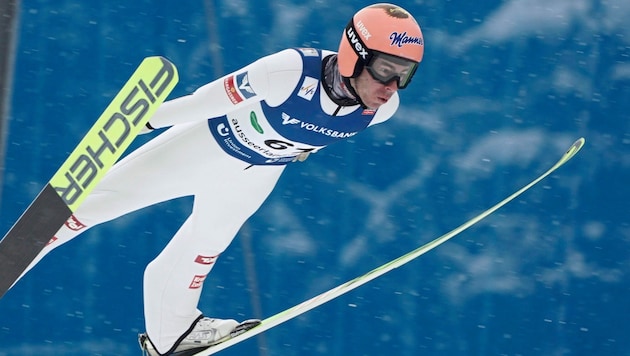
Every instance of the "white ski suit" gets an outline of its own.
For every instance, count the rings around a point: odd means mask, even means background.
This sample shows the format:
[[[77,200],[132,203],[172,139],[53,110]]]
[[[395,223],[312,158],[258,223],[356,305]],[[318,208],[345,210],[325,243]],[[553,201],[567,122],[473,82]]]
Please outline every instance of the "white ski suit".
[[[157,258],[147,266],[144,277],[144,309],[147,333],[159,352],[166,353],[201,314],[197,308],[203,283],[218,255],[225,250],[247,219],[256,211],[271,192],[287,164],[309,153],[315,152],[333,142],[350,137],[369,126],[389,119],[397,109],[399,100],[396,94],[376,111],[365,109],[361,105],[343,106],[335,104],[322,83],[322,61],[335,52],[301,48],[285,50],[265,57],[237,71],[201,87],[192,94],[163,103],[149,123],[156,128],[171,127],[114,165],[75,214],[55,236],[33,263],[31,267],[50,251],[94,226],[150,205],[184,196],[195,196],[192,213]]]

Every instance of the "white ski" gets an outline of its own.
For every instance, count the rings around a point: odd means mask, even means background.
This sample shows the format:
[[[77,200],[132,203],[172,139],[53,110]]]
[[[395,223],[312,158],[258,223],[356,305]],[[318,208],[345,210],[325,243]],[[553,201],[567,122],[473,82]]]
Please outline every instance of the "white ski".
[[[557,163],[544,173],[505,199],[451,231],[404,255],[361,276],[323,293],[291,308],[265,319],[257,326],[241,334],[195,354],[197,356],[204,356],[211,355],[250,338],[298,316],[336,298],[389,272],[394,269],[402,266],[437,247],[488,216],[529,189],[562,166],[574,156],[583,146],[585,142],[585,138],[580,138],[572,144]]]

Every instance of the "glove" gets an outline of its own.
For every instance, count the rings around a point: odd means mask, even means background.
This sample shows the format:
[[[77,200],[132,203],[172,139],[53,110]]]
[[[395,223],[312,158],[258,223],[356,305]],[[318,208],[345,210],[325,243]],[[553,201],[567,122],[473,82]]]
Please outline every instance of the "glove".
[[[305,161],[308,157],[310,153],[311,152],[303,152],[295,156],[295,157],[292,162],[297,162],[297,161],[301,162]]]
[[[150,124],[148,121],[145,126],[142,128],[141,129],[139,133],[140,135],[149,133],[153,131],[154,131],[154,129]]]

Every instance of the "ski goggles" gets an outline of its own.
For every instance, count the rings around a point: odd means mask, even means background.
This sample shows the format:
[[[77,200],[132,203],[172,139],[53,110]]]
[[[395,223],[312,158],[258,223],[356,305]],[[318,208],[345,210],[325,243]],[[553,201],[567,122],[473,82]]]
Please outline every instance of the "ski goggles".
[[[374,79],[383,84],[387,85],[395,80],[397,83],[399,89],[405,89],[410,82],[418,66],[418,62],[376,51],[372,51],[371,57],[365,67],[368,72]]]

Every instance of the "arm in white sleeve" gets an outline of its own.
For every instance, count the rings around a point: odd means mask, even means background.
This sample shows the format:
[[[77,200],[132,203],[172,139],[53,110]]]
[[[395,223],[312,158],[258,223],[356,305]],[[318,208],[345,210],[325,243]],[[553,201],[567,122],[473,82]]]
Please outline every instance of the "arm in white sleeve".
[[[216,80],[201,87],[191,94],[174,99],[163,103],[150,120],[150,127],[155,128],[161,128],[188,122],[205,120],[222,116],[245,105],[264,100],[273,101],[288,97],[297,83],[297,77],[294,84],[280,79],[287,73],[301,72],[302,66],[301,57],[295,51],[285,50],[260,59],[235,72]],[[253,94],[246,97],[241,96],[242,100],[235,103],[234,96],[227,95],[230,89],[226,81],[244,73],[247,75],[247,83]],[[274,82],[273,93],[269,85]]]

